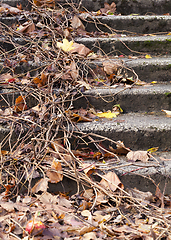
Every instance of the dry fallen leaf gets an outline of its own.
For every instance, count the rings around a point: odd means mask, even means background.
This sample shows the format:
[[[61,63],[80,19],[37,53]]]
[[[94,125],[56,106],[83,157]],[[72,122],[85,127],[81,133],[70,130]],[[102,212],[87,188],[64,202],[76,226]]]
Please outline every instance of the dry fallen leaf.
[[[77,16],[74,16],[71,21],[71,26],[75,29],[81,28],[81,29],[85,30],[85,27],[81,21]]]
[[[47,178],[43,178],[41,179],[36,183],[32,189],[32,192],[33,194],[38,192],[41,191],[46,192],[48,187],[48,179]]]
[[[145,55],[145,58],[148,59],[152,58],[151,55]]]
[[[102,14],[112,14],[110,13],[114,14],[116,11],[116,6],[115,2],[112,2],[111,5],[106,2],[104,4],[104,8],[101,8],[100,11]]]
[[[25,102],[25,97],[23,96],[19,96],[15,101],[14,111],[19,112],[26,110],[27,110],[27,106]]]
[[[135,161],[139,160],[137,161],[147,162],[149,158],[148,153],[147,151],[130,151],[126,156],[129,162],[130,161]]]
[[[119,65],[116,63],[118,62],[111,62],[113,63],[109,62],[103,62],[104,71],[109,75],[112,75],[114,72],[116,75]]]
[[[31,32],[35,31],[35,26],[33,22],[26,22],[22,25],[21,25],[17,28],[17,32],[22,33],[33,33]]]
[[[62,167],[60,162],[55,160],[53,160],[51,167],[51,169],[46,172],[48,173],[46,173],[49,178],[49,182],[53,183],[57,183],[63,180]]]
[[[113,112],[109,111],[105,112],[100,112],[95,115],[101,118],[111,118],[118,117],[116,116],[120,113],[118,112]]]
[[[96,240],[97,239],[96,234],[95,232],[88,232],[90,233],[85,233],[83,236],[82,240]]]
[[[36,85],[37,83],[38,88],[39,87],[45,86],[48,81],[48,74],[47,74],[43,72],[42,71],[40,78],[38,77],[33,78],[33,81]]]
[[[125,147],[124,143],[119,140],[118,143],[117,145],[116,143],[116,147],[118,148],[115,149],[111,146],[109,146],[109,150],[114,153],[120,155],[126,155],[130,150],[129,149]]]
[[[71,49],[71,51],[69,52],[73,53],[77,53],[81,56],[82,56],[86,57],[91,51],[91,50],[82,44],[74,43],[73,46],[75,48]]]
[[[75,81],[79,76],[79,72],[76,66],[76,64],[73,60],[70,65],[70,72],[71,76]]]
[[[73,43],[74,45],[73,41],[70,41],[70,42],[65,38],[64,40],[63,38],[63,43],[59,42],[57,42],[57,47],[61,49],[65,52],[68,52],[74,49],[76,47],[73,47]]]
[[[119,186],[122,190],[124,188],[123,184],[122,184],[117,175],[113,172],[110,172],[105,175],[103,175],[103,179],[100,182],[100,183],[106,190],[110,190],[115,191]]]

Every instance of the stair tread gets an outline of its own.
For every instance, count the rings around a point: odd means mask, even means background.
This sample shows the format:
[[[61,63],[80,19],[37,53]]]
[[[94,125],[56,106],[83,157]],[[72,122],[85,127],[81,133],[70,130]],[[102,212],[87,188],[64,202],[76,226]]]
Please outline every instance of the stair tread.
[[[148,130],[152,131],[156,131],[171,130],[171,119],[160,112],[159,115],[154,114],[136,113],[128,113],[126,114],[121,114],[117,116],[117,118],[108,119],[102,118],[97,121],[90,122],[78,123],[77,124],[81,130],[91,131],[95,130],[96,131],[100,130],[105,132],[112,131],[119,131],[119,132],[128,130],[129,131]]]

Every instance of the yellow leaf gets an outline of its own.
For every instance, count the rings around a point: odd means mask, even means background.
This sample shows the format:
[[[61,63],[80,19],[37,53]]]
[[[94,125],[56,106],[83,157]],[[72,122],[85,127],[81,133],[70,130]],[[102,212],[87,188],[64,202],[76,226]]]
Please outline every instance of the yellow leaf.
[[[152,58],[151,55],[146,55],[145,58],[148,59]]]
[[[155,147],[148,149],[147,152],[151,152],[149,153],[156,152],[157,151],[159,147]]]
[[[109,118],[118,117],[116,116],[120,113],[118,112],[113,112],[109,111],[107,112],[101,113],[101,112],[96,114],[96,116],[100,117],[101,118]]]
[[[151,84],[156,84],[158,82],[156,81],[152,81]]]
[[[73,43],[73,41],[70,41],[70,43],[67,39],[63,39],[63,43],[59,42],[57,42],[57,47],[62,49],[64,52],[68,52],[74,49],[76,47],[72,47]]]

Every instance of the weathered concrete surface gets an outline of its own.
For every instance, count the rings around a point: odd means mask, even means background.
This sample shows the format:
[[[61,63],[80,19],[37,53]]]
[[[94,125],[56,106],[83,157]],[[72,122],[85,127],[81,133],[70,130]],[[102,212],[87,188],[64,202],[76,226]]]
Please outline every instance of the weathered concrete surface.
[[[164,158],[165,159],[171,159],[171,155],[171,154],[166,152],[167,153],[156,153],[154,156],[160,164],[158,165],[156,161],[151,159],[152,160],[146,163],[138,162],[132,163],[132,165],[128,166],[131,162],[122,161],[113,169],[120,179],[126,188],[136,188],[142,191],[149,191],[153,193],[155,193],[156,189],[157,184],[158,185],[162,193],[163,192],[165,188],[165,194],[170,194],[171,192],[171,160],[170,161],[166,160],[161,161],[160,157]]]
[[[126,88],[122,87],[118,87],[114,89],[112,88],[103,88],[105,89],[100,88],[92,89],[83,93],[89,101],[90,105],[94,106],[96,110],[97,109],[106,111],[111,109],[115,104],[119,104],[125,113],[128,112],[154,112],[161,111],[162,108],[167,110],[171,109],[171,84],[166,85],[162,85],[137,86],[135,86],[132,88]],[[82,101],[78,100],[75,104],[76,108],[84,107],[85,108],[87,107],[87,103],[86,99],[82,99]]]
[[[0,35],[0,47],[6,51],[8,51],[12,52],[12,49],[13,51],[16,47],[20,48],[24,47],[27,48],[32,44],[29,39],[27,42],[26,38],[24,39],[18,37],[16,38],[11,38],[11,41],[5,38],[4,36]]]
[[[168,0],[114,0],[116,4],[117,13],[121,13],[122,15],[126,15],[134,13],[139,14],[146,14],[150,12],[152,14],[163,14],[167,13],[171,11],[171,2]],[[88,9],[90,11],[94,10],[95,11],[99,10],[99,9],[104,7],[104,2],[106,2],[110,4],[113,2],[113,0],[84,0],[82,2],[82,7],[84,7]],[[76,0],[76,2],[80,2],[77,0]]]
[[[165,116],[161,116],[151,115],[136,113],[130,113],[128,114],[122,114],[116,118],[110,119],[112,120],[101,119],[97,121],[86,123],[78,123],[77,126],[80,130],[86,133],[93,133],[101,135],[116,141],[120,140],[124,142],[125,146],[135,150],[142,149],[146,150],[152,147],[159,147],[161,150],[166,148],[170,149],[171,143],[171,120]],[[136,101],[135,104],[136,106]]]
[[[123,34],[129,32],[134,33],[147,34],[163,32],[170,32],[171,18],[171,16],[165,16],[161,15],[159,16],[155,15],[151,16],[121,16],[110,15],[106,16],[98,16],[94,17],[90,15],[90,17],[88,17],[84,23],[86,27],[86,30],[89,32],[99,31],[99,29],[102,31],[111,33],[116,30],[120,30]],[[81,14],[82,17],[87,16],[85,13]],[[93,21],[96,21],[96,24],[93,23]]]
[[[124,70],[128,75],[129,77],[134,76],[132,69],[133,69],[138,76],[140,80],[147,82],[157,81],[159,83],[166,82],[171,80],[171,58],[169,57],[155,57],[150,59],[140,58],[134,59],[122,58],[118,58],[113,58],[101,60],[99,58],[99,61],[95,60],[91,62],[87,62],[87,65],[91,67],[92,69],[96,69],[96,66],[103,67],[103,62],[116,63],[118,63],[118,65],[122,65],[130,69],[130,70],[124,68]]]
[[[37,96],[34,94],[34,90],[31,90],[30,88],[30,92],[24,92],[19,90],[7,88],[1,88],[0,91],[0,106],[1,108],[6,107],[14,107],[16,98],[20,96],[20,95],[25,96],[27,107],[30,108],[38,104],[39,100]]]
[[[134,54],[146,53],[154,55],[164,54],[163,55],[167,54],[171,55],[171,36],[166,36],[160,35],[162,36],[149,36],[131,37],[101,38],[102,37],[97,38],[93,37],[87,38],[76,38],[75,41],[79,43],[81,43],[85,45],[93,51],[95,52],[99,50],[101,48],[104,52],[105,53],[110,55],[123,54],[125,55]]]
[[[158,160],[159,164],[154,160],[151,157],[149,161],[145,163],[139,162],[132,163],[127,161],[125,157],[120,157],[121,161],[118,163],[108,164],[108,161],[106,161],[107,165],[95,163],[98,169],[102,170],[104,174],[105,173],[112,171],[116,173],[124,185],[125,189],[133,188],[137,188],[141,191],[149,191],[155,194],[157,184],[162,193],[165,188],[165,195],[171,194],[171,160],[161,161],[160,157],[168,159],[168,153],[159,153],[153,156]],[[49,188],[48,191],[53,192],[69,192],[69,195],[75,194],[77,191],[77,186],[76,182],[65,177],[61,184],[60,182],[56,184],[49,184]],[[87,162],[90,164],[93,162]]]
[[[138,86],[134,86],[133,88],[127,87],[128,88],[121,87],[111,88],[99,88],[87,90],[83,94],[86,98],[83,97],[80,102],[80,99],[74,102],[75,109],[78,109],[82,107],[86,109],[89,104],[95,108],[103,111],[111,110],[115,104],[120,104],[121,108],[123,109],[124,113],[133,112],[159,112],[163,109],[167,110],[171,109],[171,84],[165,85],[167,84],[158,84],[160,85]],[[29,108],[34,106],[38,104],[38,100],[34,94],[34,90],[30,89],[30,92],[25,93],[25,92],[4,88],[2,88],[0,92],[0,107],[9,106],[13,107],[15,103],[15,99],[22,94],[26,97],[26,103]],[[89,103],[90,104],[86,103],[88,98]]]
[[[115,0],[116,5],[117,13],[121,13],[122,15],[126,15],[134,13],[139,14],[146,14],[150,12],[152,14],[163,14],[167,13],[171,11],[171,2],[168,0]],[[108,2],[110,4],[114,1],[112,0],[83,0],[81,6],[82,8],[86,8],[90,11],[96,11],[104,7],[104,2]],[[16,6],[16,5],[21,3],[24,9],[30,9],[30,6],[29,1],[25,0],[2,0],[3,3],[6,3],[12,6]],[[54,0],[56,1],[56,5],[65,3],[66,5],[66,0]],[[77,7],[80,2],[79,0],[73,0],[72,2],[76,4]],[[70,2],[72,1],[67,1]]]
[[[112,171],[116,173],[124,185],[124,189],[131,188],[136,188],[142,191],[149,191],[155,194],[157,184],[160,189],[162,193],[165,188],[165,194],[171,194],[171,161],[165,160],[161,160],[160,157],[163,159],[171,159],[171,152],[164,152],[162,153],[160,152],[153,155],[158,162],[158,164],[152,157],[148,162],[144,163],[139,161],[140,162],[133,162],[127,161],[126,157],[119,156],[121,161],[116,163],[111,163],[107,160],[105,165],[97,162],[95,164],[98,172],[103,170],[103,174]],[[49,192],[69,192],[70,195],[77,193],[77,186],[76,182],[65,177],[61,184],[60,182],[56,184],[49,184]],[[88,165],[89,164],[93,163],[87,161]]]
[[[136,73],[138,74],[139,78],[140,79],[147,82],[155,81],[162,82],[171,81],[171,58],[159,57],[160,58],[142,59],[127,59],[124,61],[127,67],[132,68],[133,68]],[[130,72],[127,73],[131,76],[133,74]]]

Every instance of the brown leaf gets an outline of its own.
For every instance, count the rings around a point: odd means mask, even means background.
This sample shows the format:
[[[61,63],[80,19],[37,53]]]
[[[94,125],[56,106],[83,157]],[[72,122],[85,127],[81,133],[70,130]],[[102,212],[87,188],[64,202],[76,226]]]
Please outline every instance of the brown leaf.
[[[71,77],[75,80],[78,78],[79,74],[79,72],[77,68],[76,69],[76,65],[74,61],[72,61],[70,65],[70,71]]]
[[[89,177],[90,177],[90,176],[94,171],[95,173],[96,166],[93,164],[83,163],[82,166],[82,168],[85,174]]]
[[[153,194],[152,193],[148,191],[149,192],[143,192],[135,188],[133,189],[129,189],[128,191],[131,196],[137,198],[141,198],[141,200],[150,201],[153,199]]]
[[[36,193],[40,191],[46,192],[48,187],[48,179],[47,178],[43,178],[41,179],[36,183],[32,189],[32,193]]]
[[[54,7],[55,5],[55,0],[33,0],[34,4],[39,7],[44,5],[50,7]]]
[[[62,167],[60,162],[55,160],[53,160],[51,167],[51,169],[47,171],[47,175],[49,178],[49,182],[53,183],[57,183],[63,180]]]
[[[100,183],[106,190],[110,190],[115,191],[119,186],[122,190],[124,188],[123,184],[122,184],[117,175],[113,172],[110,172],[105,175],[102,176],[104,177],[100,182]]]
[[[77,16],[74,16],[71,21],[71,26],[75,29],[81,28],[81,29],[85,30],[85,27],[81,21]]]
[[[27,110],[27,106],[25,102],[25,97],[23,96],[19,96],[15,101],[14,111],[19,112],[26,110]]]
[[[82,239],[85,240],[96,240],[97,239],[96,234],[95,232],[88,232],[90,233],[86,233],[84,234]]]
[[[161,201],[161,208],[164,208],[164,196],[159,187],[157,185],[155,194]]]
[[[139,160],[137,161],[147,162],[149,158],[148,153],[147,151],[130,151],[126,156],[129,162],[130,161],[135,161]]]
[[[111,146],[109,146],[109,150],[116,154],[121,155],[126,155],[129,151],[129,149],[125,147],[124,143],[120,141],[119,140],[117,146],[116,144],[117,149],[113,149],[113,147]]]
[[[73,46],[75,48],[70,51],[72,53],[77,53],[82,56],[86,57],[91,51],[91,50],[82,44],[74,43]]]
[[[0,7],[0,13],[5,12],[5,8],[4,7]]]
[[[34,83],[38,85],[38,87],[40,87],[45,86],[48,80],[48,74],[46,74],[42,72],[41,75],[40,79],[39,77],[35,77],[33,80]]]
[[[104,71],[109,75],[112,75],[114,72],[116,74],[119,67],[118,63],[116,62],[111,62],[113,63],[109,62],[103,62]]]
[[[114,14],[116,11],[116,6],[115,2],[112,2],[111,5],[105,2],[104,4],[104,8],[101,8],[100,11],[102,14],[106,14],[109,13],[109,12]]]
[[[1,74],[0,77],[0,82],[3,83],[10,83],[15,81],[19,79],[12,77],[12,75],[8,73],[4,74]]]
[[[1,202],[1,204],[0,204],[2,208],[6,210],[8,212],[13,212],[14,210],[14,208],[15,204],[11,202]]]
[[[94,196],[93,189],[89,189],[85,190],[83,195],[84,197],[89,199],[93,197]]]
[[[58,153],[58,152],[62,153],[65,152],[64,146],[62,145],[61,140],[53,140],[55,141],[51,142],[51,146],[53,149],[54,150]]]
[[[22,12],[21,11],[21,10],[15,7],[13,7],[5,3],[1,3],[1,7],[5,8],[8,12],[9,13],[15,15],[16,15]]]
[[[22,25],[21,25],[17,28],[17,32],[22,33],[30,33],[34,31],[35,31],[35,26],[33,22],[26,22]]]

